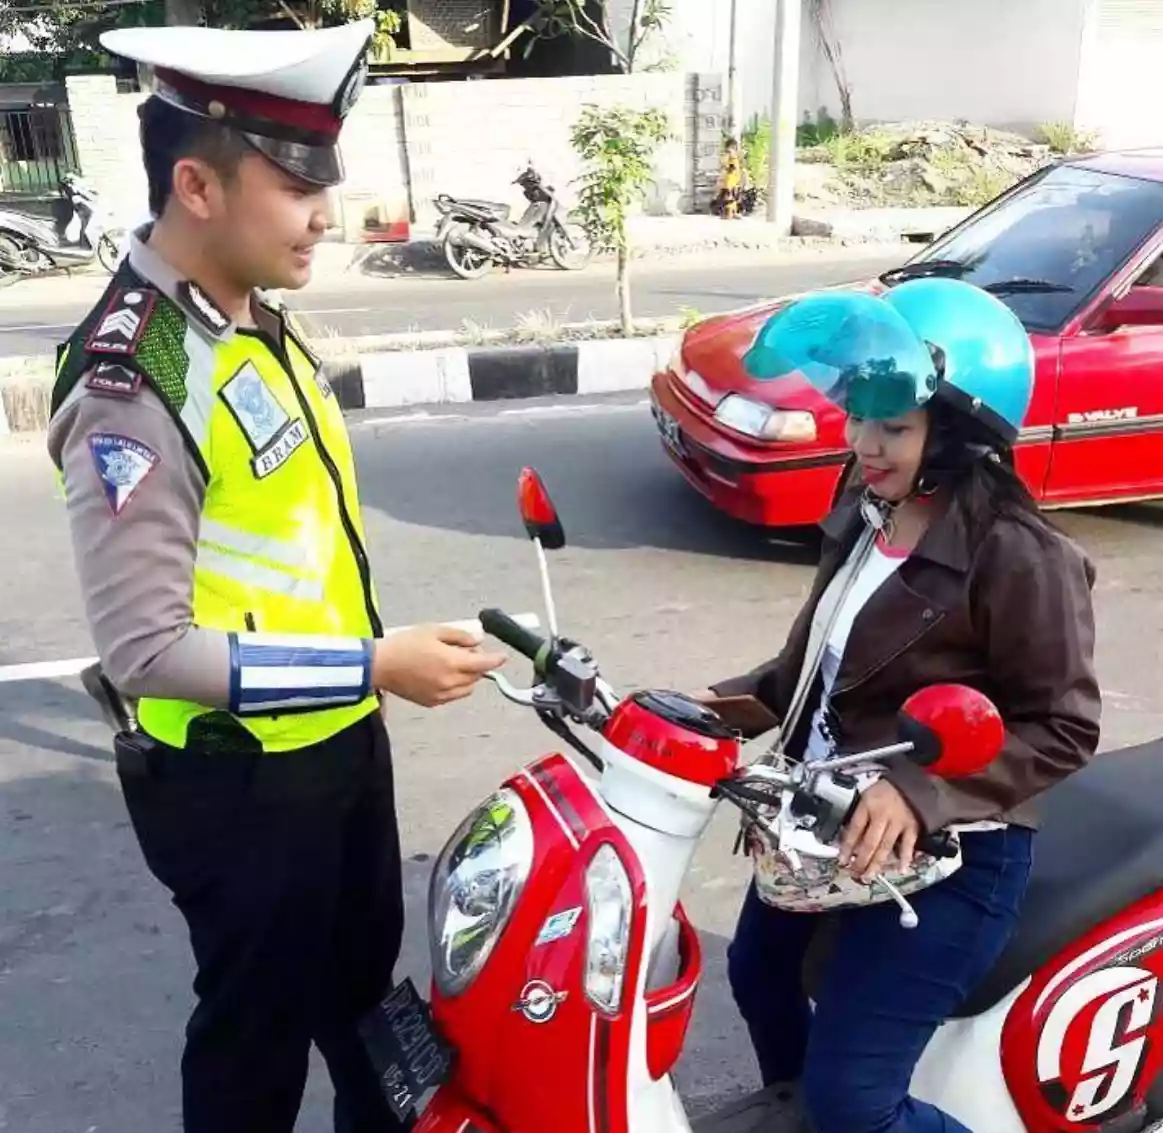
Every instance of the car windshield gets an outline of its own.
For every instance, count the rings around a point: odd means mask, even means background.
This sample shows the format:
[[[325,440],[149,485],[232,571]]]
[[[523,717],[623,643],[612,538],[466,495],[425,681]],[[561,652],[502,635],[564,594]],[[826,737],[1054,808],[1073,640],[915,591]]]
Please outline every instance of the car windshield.
[[[950,237],[936,242],[902,270],[899,278],[887,273],[893,284],[918,272],[924,262],[931,261],[937,274],[960,278],[992,291],[1015,312],[1028,329],[1054,330],[1061,326],[1134,252],[1163,221],[1163,184],[1103,173],[1071,166],[1053,167]]]

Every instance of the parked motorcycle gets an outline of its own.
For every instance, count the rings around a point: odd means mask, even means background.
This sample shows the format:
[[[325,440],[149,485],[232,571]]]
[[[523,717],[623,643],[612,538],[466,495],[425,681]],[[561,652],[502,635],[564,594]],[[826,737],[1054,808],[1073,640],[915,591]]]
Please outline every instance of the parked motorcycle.
[[[537,474],[526,468],[518,482],[522,519],[538,550],[551,635],[544,639],[493,609],[479,615],[484,629],[533,662],[535,686],[518,690],[499,674],[489,676],[508,700],[535,712],[566,746],[527,765],[465,818],[433,863],[428,909],[432,979],[430,1005],[406,979],[365,1022],[364,1034],[390,1103],[403,1121],[419,1113],[417,1133],[682,1133],[692,1129],[669,1075],[681,1054],[701,975],[700,941],[678,897],[694,852],[722,800],[735,805],[794,875],[837,864],[836,835],[858,797],[858,777],[892,755],[906,755],[940,778],[972,774],[996,758],[1005,732],[995,709],[981,694],[953,685],[922,690],[902,708],[899,744],[804,765],[759,762],[741,767],[740,736],[708,707],[680,693],[647,689],[619,699],[586,647],[558,634],[543,551],[565,545],[563,528]],[[1034,869],[1020,927],[996,966],[955,1017],[938,1029],[916,1068],[911,1091],[981,1133],[1053,1133],[1083,1129],[1148,1133],[1163,1131],[1163,1026],[1157,989],[1163,960],[1163,809],[1159,787],[1163,745],[1156,743],[1103,756],[1048,793]],[[779,1101],[766,1095],[697,1123],[695,1129],[786,1131],[796,1128]],[[899,906],[903,933],[918,920],[902,888],[884,876],[872,884]],[[960,852],[955,833],[939,832],[920,847],[931,862]],[[571,724],[591,730],[597,743],[582,740]]]
[[[592,246],[583,228],[566,217],[556,190],[545,182],[531,164],[513,183],[520,186],[529,204],[520,220],[512,222],[510,207],[506,204],[481,200],[457,199],[442,193],[433,201],[442,217],[436,236],[450,268],[460,277],[468,280],[482,278],[498,265],[506,268],[535,266],[550,258],[561,270],[579,270],[588,264],[592,256]]]
[[[11,283],[21,278],[86,266],[96,258],[111,275],[115,271],[120,258],[124,229],[117,225],[110,211],[104,208],[96,191],[75,174],[69,172],[60,183],[61,196],[53,205],[53,221],[28,213],[0,208],[0,283]]]

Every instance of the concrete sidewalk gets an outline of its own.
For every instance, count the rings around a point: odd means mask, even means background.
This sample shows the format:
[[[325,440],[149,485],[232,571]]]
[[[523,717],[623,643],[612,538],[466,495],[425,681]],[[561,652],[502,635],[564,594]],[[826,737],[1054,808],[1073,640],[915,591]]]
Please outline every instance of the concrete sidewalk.
[[[795,220],[796,236],[781,236],[765,220],[755,217],[728,221],[709,215],[638,216],[631,219],[630,236],[633,259],[651,261],[697,255],[727,258],[753,255],[771,257],[817,256],[846,248],[901,247],[902,260],[927,241],[961,221],[970,209],[905,209],[832,210],[827,212],[803,212]],[[349,281],[422,277],[454,279],[429,231],[415,230],[407,243],[347,244],[329,237],[317,246],[312,285],[319,289],[342,287]],[[97,297],[108,282],[108,274],[98,267],[75,273],[22,280],[0,290],[0,310],[61,305]]]

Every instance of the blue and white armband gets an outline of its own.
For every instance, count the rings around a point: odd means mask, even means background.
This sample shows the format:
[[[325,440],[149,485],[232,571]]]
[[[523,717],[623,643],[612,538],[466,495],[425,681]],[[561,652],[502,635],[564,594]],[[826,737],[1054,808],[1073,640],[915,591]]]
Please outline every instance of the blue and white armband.
[[[372,665],[374,642],[357,638],[231,632],[229,636],[231,668],[230,711],[239,717],[325,709],[358,704],[372,692]]]

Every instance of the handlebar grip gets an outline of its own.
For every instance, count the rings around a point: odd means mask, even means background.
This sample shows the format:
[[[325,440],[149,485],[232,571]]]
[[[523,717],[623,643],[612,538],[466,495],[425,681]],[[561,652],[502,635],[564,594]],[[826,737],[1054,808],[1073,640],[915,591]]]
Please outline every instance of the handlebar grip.
[[[917,840],[916,849],[921,852],[939,858],[951,858],[957,855],[958,849],[957,843],[946,830],[938,833],[926,834]]]
[[[525,628],[507,614],[498,609],[485,609],[480,612],[479,621],[484,632],[496,638],[535,663],[547,643],[546,639],[534,632]]]

